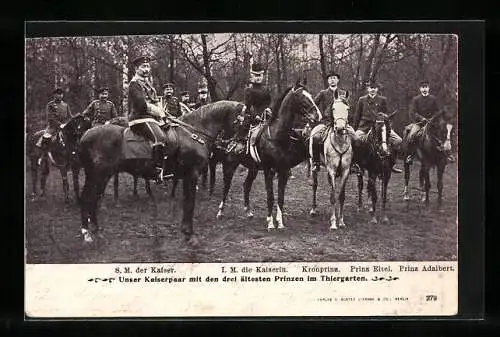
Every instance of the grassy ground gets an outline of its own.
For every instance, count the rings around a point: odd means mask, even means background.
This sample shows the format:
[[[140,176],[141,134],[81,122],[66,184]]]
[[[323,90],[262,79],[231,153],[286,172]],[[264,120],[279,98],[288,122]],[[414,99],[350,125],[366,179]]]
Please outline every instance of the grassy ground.
[[[287,230],[268,232],[265,221],[266,213],[266,195],[262,173],[257,178],[252,189],[251,200],[255,215],[253,219],[244,218],[242,182],[246,176],[246,170],[240,168],[235,175],[223,220],[215,220],[222,191],[221,167],[218,167],[216,190],[211,198],[203,188],[198,192],[195,214],[195,229],[201,244],[196,248],[188,247],[181,236],[179,225],[182,209],[182,184],[178,184],[178,199],[169,199],[168,194],[171,186],[152,186],[156,199],[156,206],[145,193],[143,180],[139,181],[139,199],[132,197],[132,176],[121,174],[119,205],[114,204],[112,194],[112,182],[108,186],[98,215],[104,239],[93,245],[85,245],[79,235],[80,217],[76,204],[66,205],[63,200],[61,182],[58,172],[54,169],[48,179],[47,197],[26,203],[26,243],[28,263],[107,263],[130,262],[258,262],[281,261],[402,261],[457,260],[457,166],[453,164],[447,167],[444,177],[444,198],[442,207],[438,210],[435,171],[431,171],[432,188],[430,205],[426,207],[419,202],[418,179],[418,162],[413,167],[410,185],[411,201],[407,204],[402,198],[403,174],[393,174],[389,187],[388,213],[391,223],[371,225],[367,208],[360,212],[356,211],[357,181],[354,175],[348,179],[345,212],[346,227],[335,231],[328,231],[330,213],[329,192],[324,169],[320,173],[318,193],[318,217],[309,218],[312,193],[303,165],[293,169],[295,177],[289,181],[285,197],[284,219]],[[31,180],[27,179],[27,196],[31,191]],[[365,189],[364,203],[369,206]],[[157,250],[160,245],[165,250]]]

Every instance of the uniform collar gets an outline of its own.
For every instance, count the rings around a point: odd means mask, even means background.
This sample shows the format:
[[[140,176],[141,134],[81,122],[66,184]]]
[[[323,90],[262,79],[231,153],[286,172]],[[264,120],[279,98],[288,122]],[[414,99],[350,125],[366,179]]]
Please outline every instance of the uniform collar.
[[[373,96],[369,94],[368,93],[368,97],[373,99],[373,98],[377,97],[378,94],[373,95]]]
[[[332,88],[330,85],[328,88],[328,90],[330,90],[334,92],[338,89],[338,86]]]

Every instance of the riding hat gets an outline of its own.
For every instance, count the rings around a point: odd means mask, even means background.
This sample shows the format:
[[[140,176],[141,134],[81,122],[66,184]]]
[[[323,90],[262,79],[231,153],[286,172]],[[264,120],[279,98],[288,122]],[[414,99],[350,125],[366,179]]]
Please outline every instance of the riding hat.
[[[174,83],[170,82],[165,83],[162,87],[164,89],[168,87],[169,87],[173,89],[174,89],[175,86]]]
[[[327,80],[330,77],[334,76],[337,77],[340,81],[341,77],[340,74],[336,72],[332,71],[331,71],[327,73],[326,76]]]
[[[380,88],[380,84],[377,81],[373,80],[369,80],[371,81],[367,81],[366,84],[367,87],[376,88]]]
[[[200,93],[208,93],[208,88],[205,86],[201,86],[200,88],[199,86],[198,93],[202,94]]]
[[[259,75],[257,74],[262,74],[266,71],[265,70],[264,66],[260,63],[253,63],[251,67],[251,73],[254,74]]]

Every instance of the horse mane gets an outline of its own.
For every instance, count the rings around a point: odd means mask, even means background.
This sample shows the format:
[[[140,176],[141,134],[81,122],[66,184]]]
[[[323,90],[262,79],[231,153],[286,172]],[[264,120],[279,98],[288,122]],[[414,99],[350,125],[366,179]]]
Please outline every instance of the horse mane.
[[[293,88],[293,86],[290,86],[285,90],[275,102],[272,108],[272,112],[273,112],[269,120],[269,122],[271,122],[277,119],[278,115],[278,112],[282,104],[284,99],[287,95]]]
[[[222,100],[210,104],[204,105],[195,110],[188,114],[179,117],[178,119],[190,124],[194,123],[197,124],[201,123],[205,119],[207,115],[211,114],[215,111],[220,111],[220,110],[232,108],[236,104],[240,104],[239,102]]]

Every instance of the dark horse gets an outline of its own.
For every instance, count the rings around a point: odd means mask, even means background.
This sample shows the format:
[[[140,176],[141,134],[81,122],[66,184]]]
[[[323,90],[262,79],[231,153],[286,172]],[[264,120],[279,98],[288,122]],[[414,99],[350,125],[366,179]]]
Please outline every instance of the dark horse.
[[[415,141],[417,145],[417,155],[421,163],[419,175],[420,185],[422,192],[421,202],[429,203],[430,179],[429,171],[431,167],[437,167],[437,177],[438,203],[440,206],[442,202],[443,178],[444,171],[447,164],[447,153],[451,148],[451,136],[454,128],[452,123],[443,117],[443,111],[430,119],[415,136]],[[405,161],[404,169],[405,175],[404,200],[409,200],[408,184],[410,177],[410,163]],[[407,143],[407,133],[405,133],[404,138],[405,143]]]
[[[308,147],[305,137],[301,134],[297,134],[294,130],[294,126],[300,125],[303,129],[307,122],[315,122],[321,118],[321,113],[313,100],[311,95],[298,80],[295,85],[287,89],[276,103],[272,117],[262,126],[261,135],[256,141],[255,148],[260,159],[260,163],[255,162],[250,155],[246,153],[245,149],[236,149],[228,155],[223,163],[224,181],[223,199],[219,207],[218,218],[222,217],[222,213],[234,172],[240,163],[248,168],[248,174],[244,184],[244,192],[245,210],[248,217],[252,216],[249,205],[249,196],[252,184],[260,169],[264,171],[268,210],[267,217],[267,226],[269,230],[275,228],[272,213],[274,204],[273,181],[274,176],[278,174],[278,205],[276,217],[278,228],[284,228],[282,212],[284,203],[284,195],[290,169],[302,162],[308,157]],[[235,146],[246,146],[240,143]]]
[[[79,172],[81,167],[78,156],[78,143],[84,132],[91,127],[91,121],[80,114],[77,114],[68,121],[56,134],[49,144],[47,154],[40,148],[35,145],[39,138],[44,133],[44,129],[29,136],[27,143],[27,152],[30,162],[33,189],[32,194],[32,199],[36,198],[37,194],[38,174],[38,170],[41,169],[40,185],[43,197],[46,193],[46,181],[49,174],[51,165],[58,168],[62,178],[65,202],[69,202],[69,186],[67,176],[68,170],[72,171],[74,193],[78,202],[79,197]]]
[[[208,163],[210,149],[218,133],[222,130],[228,135],[234,134],[242,119],[241,113],[245,106],[239,102],[219,101],[201,107],[190,114],[183,116],[177,121],[176,125],[165,130],[168,138],[167,147],[167,154],[176,158],[175,177],[183,180],[184,197],[181,230],[190,244],[197,244],[198,240],[194,234],[193,225],[197,179],[201,171]],[[81,211],[81,230],[85,241],[92,242],[94,234],[98,233],[97,213],[98,203],[110,178],[117,172],[123,171],[138,175],[155,171],[152,159],[132,160],[125,160],[122,156],[123,135],[125,128],[117,125],[110,124],[96,127],[88,131],[82,138],[80,144],[80,156],[85,172],[85,184],[80,201]]]
[[[389,219],[386,213],[387,189],[391,176],[393,166],[396,160],[396,155],[392,148],[388,138],[392,130],[391,123],[391,118],[395,115],[396,111],[388,115],[379,112],[375,116],[375,120],[374,124],[360,144],[355,145],[354,150],[354,161],[358,164],[361,169],[357,174],[358,180],[358,209],[362,209],[362,200],[363,176],[364,170],[368,170],[368,181],[367,190],[372,202],[370,213],[372,217],[371,223],[377,224],[376,211],[377,195],[376,182],[377,178],[381,178],[382,186],[381,191],[383,222],[388,223]]]

